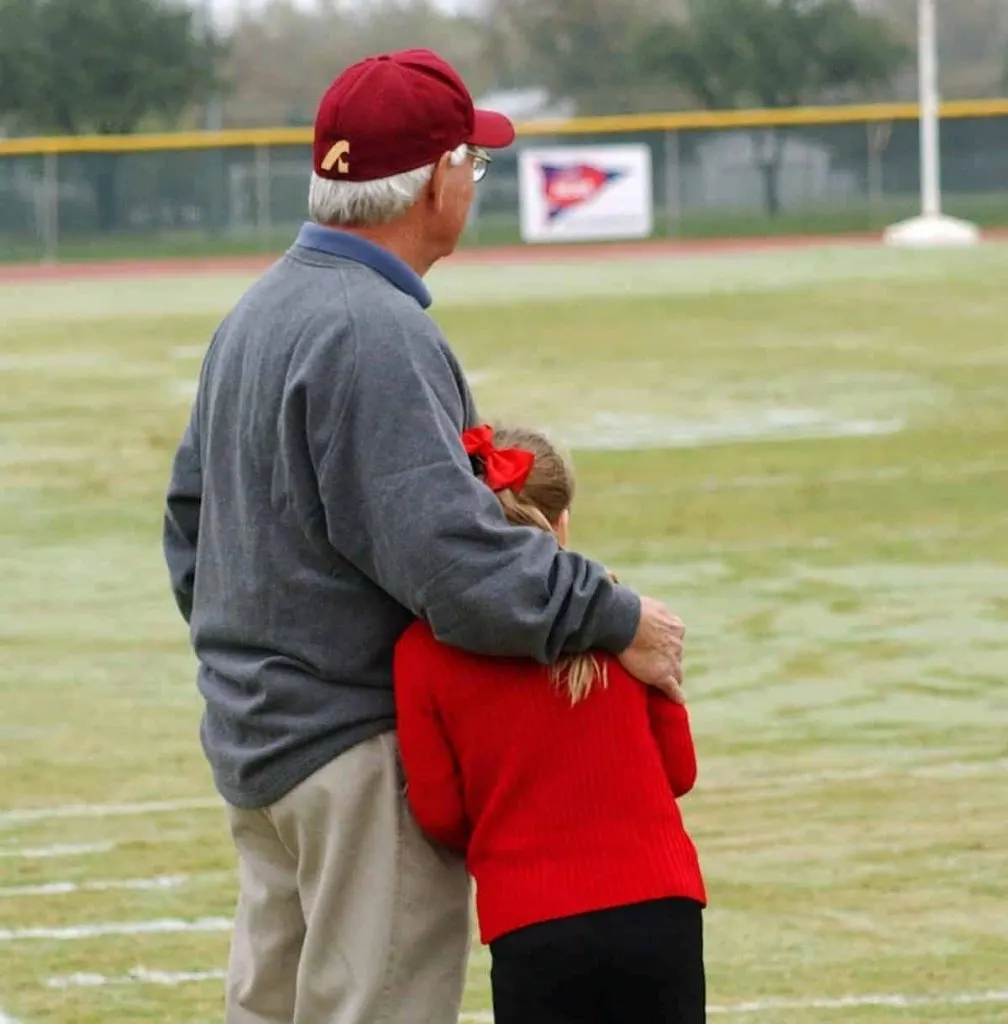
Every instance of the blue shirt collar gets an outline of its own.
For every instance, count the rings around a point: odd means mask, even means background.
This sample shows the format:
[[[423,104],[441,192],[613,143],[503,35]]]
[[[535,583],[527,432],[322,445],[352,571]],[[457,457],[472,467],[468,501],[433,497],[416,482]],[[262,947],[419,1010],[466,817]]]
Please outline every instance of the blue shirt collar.
[[[348,259],[367,266],[376,271],[402,292],[413,297],[425,310],[432,304],[432,296],[420,276],[401,259],[377,245],[350,233],[306,222],[300,230],[296,240],[297,245],[331,255]]]

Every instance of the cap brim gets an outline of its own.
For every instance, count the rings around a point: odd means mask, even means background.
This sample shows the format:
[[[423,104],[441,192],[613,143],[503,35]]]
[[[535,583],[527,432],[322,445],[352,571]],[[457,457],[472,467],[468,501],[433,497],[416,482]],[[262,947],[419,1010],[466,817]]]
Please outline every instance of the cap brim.
[[[473,145],[488,149],[499,149],[506,148],[514,142],[516,135],[516,131],[512,121],[502,114],[486,110],[477,109],[475,112],[473,132],[467,141]]]

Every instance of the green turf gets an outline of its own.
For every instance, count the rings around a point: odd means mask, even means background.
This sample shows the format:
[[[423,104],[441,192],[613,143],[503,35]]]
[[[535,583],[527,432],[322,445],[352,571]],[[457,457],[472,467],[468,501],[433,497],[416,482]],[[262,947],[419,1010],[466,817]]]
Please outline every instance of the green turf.
[[[718,1017],[776,1024],[1004,1021],[1008,1015],[1008,881],[1005,870],[1008,697],[1008,351],[1004,344],[1006,248],[947,254],[844,249],[725,258],[445,268],[434,273],[435,311],[473,376],[484,411],[550,427],[575,447],[581,487],[574,519],[575,541],[638,586],[668,600],[689,623],[688,681],[701,764],[700,785],[683,806],[709,878],[709,995]],[[231,848],[215,806],[158,814],[13,820],[10,808],[213,797],[198,745],[192,658],[168,594],[159,552],[160,497],[203,347],[245,276],[0,287],[0,472],[0,710],[0,1011],[29,1024],[188,1024],[221,1020],[219,982],[48,987],[46,981],[82,973],[118,977],[138,966],[165,972],[215,971],[226,963],[224,932],[44,940],[17,934],[21,929],[229,916],[234,899]],[[486,956],[475,952],[465,1011],[487,1012]],[[94,883],[182,875],[157,891],[94,887]],[[56,881],[93,886],[63,895],[13,891]],[[920,999],[910,1006],[862,1004],[869,995]],[[39,859],[22,853],[62,845],[85,848]]]

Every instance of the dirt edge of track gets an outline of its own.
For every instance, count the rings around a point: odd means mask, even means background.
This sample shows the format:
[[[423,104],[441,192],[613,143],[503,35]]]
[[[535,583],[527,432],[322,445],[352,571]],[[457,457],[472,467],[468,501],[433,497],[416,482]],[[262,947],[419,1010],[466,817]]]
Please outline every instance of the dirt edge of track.
[[[658,257],[681,257],[729,254],[750,254],[832,246],[862,246],[882,243],[880,233],[665,240],[617,243],[548,245],[516,245],[462,249],[450,259],[454,265],[488,265],[638,258],[650,255]],[[101,260],[48,263],[0,264],[0,284],[103,278],[128,278],[160,276],[192,276],[204,273],[252,273],[264,269],[277,257],[273,255],[263,255]],[[986,240],[1008,236],[1008,231],[985,232]]]

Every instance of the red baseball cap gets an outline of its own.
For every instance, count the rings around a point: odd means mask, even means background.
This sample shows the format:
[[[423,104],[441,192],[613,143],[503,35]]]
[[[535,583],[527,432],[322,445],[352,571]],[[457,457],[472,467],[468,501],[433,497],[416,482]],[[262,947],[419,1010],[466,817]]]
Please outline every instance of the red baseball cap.
[[[314,132],[314,171],[321,177],[346,181],[368,181],[403,173],[430,164],[465,143],[488,149],[505,148],[515,140],[515,128],[503,114],[475,109],[471,95],[458,73],[442,58],[430,50],[413,49],[369,57],[345,69],[328,88],[319,105]]]

